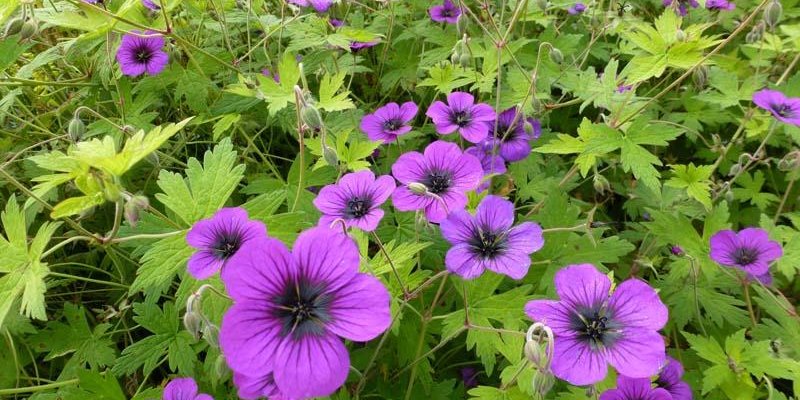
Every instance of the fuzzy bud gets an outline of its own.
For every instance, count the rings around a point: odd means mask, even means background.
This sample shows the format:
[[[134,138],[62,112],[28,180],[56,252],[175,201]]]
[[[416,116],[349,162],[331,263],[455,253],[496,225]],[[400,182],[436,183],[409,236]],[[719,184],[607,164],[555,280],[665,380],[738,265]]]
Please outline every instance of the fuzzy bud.
[[[603,175],[599,174],[595,174],[593,180],[593,186],[597,193],[603,196],[606,192],[612,190],[609,182]]]
[[[31,38],[38,33],[38,23],[32,19],[25,22],[22,26],[19,32],[20,38],[22,40],[26,40]]]
[[[676,40],[680,42],[683,42],[687,40],[687,35],[684,30],[678,29],[675,36]]]
[[[468,24],[469,20],[464,13],[461,13],[457,19],[456,26],[457,31],[459,35],[459,36],[463,36],[467,34]]]
[[[219,329],[215,326],[211,324],[208,323],[204,324],[203,323],[202,334],[203,339],[211,346],[214,347],[219,347]]]
[[[69,122],[68,129],[68,134],[71,140],[75,142],[79,141],[84,135],[86,131],[85,125],[79,117],[75,117]]]
[[[224,357],[221,353],[216,359],[214,363],[214,373],[217,378],[221,379],[225,376],[228,371],[228,368]]]
[[[130,198],[126,203],[124,207],[124,216],[126,220],[134,228],[138,222],[141,211],[145,209],[149,206],[149,201],[147,197],[139,195]]]
[[[3,37],[7,37],[16,34],[20,32],[25,21],[20,17],[10,20],[5,28]]]
[[[729,171],[728,176],[735,176],[741,172],[742,167],[739,163],[732,165]]]
[[[676,256],[680,256],[684,255],[684,251],[682,247],[678,245],[672,245],[670,249],[671,253]]]
[[[193,337],[195,341],[200,340],[200,334],[203,324],[202,319],[196,312],[188,311],[183,315],[183,324],[186,329]]]
[[[304,124],[313,129],[318,130],[322,128],[323,124],[321,115],[317,108],[309,104],[307,104],[301,108],[301,119]]]
[[[703,65],[698,66],[700,67],[695,68],[692,74],[692,80],[695,86],[699,89],[703,89],[706,85],[708,81],[708,75],[709,71],[707,66]]]
[[[458,60],[459,65],[463,68],[467,68],[470,64],[471,60],[471,57],[469,53],[462,53]]]
[[[537,371],[534,375],[532,382],[532,386],[535,392],[542,398],[546,398],[546,396],[552,388],[555,382],[553,375],[548,371]]]
[[[561,51],[556,48],[552,47],[554,48],[551,48],[549,54],[550,58],[554,63],[559,64],[559,65],[563,63],[563,55]]]
[[[536,0],[536,4],[542,11],[546,11],[548,7],[548,1],[546,0]]]
[[[338,169],[339,164],[339,160],[336,151],[326,145],[322,145],[322,151],[324,160],[331,166]]]
[[[730,190],[726,190],[725,195],[725,200],[729,203],[733,202],[734,200],[734,193]]]
[[[532,95],[531,100],[531,105],[534,112],[534,114],[540,114],[545,111],[545,108],[543,102],[537,97]]]
[[[764,8],[763,20],[769,28],[770,30],[774,30],[781,18],[783,9],[780,0],[773,0]]]
[[[412,182],[407,185],[407,186],[410,191],[415,194],[420,195],[424,195],[428,193],[428,189],[427,186],[421,183],[417,182]]]

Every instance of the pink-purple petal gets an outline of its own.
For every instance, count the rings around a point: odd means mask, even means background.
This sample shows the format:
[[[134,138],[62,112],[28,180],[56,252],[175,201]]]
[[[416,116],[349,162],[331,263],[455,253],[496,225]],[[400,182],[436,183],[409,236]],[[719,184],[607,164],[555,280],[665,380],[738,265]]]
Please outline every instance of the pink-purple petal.
[[[581,386],[595,383],[603,380],[607,374],[607,364],[604,355],[599,351],[594,350],[586,343],[580,339],[572,337],[558,336],[554,342],[554,355],[552,360],[551,369],[555,376],[572,384]]]
[[[571,265],[558,271],[555,276],[555,284],[556,290],[561,300],[576,308],[579,307],[589,307],[601,304],[608,298],[611,283],[608,277],[599,272],[592,264],[580,264],[578,265]]]
[[[664,340],[659,333],[651,329],[633,328],[626,327],[623,331],[621,336],[616,339],[613,345],[606,349],[608,361],[620,374],[635,378],[648,378],[656,374],[666,362],[666,357]]]
[[[256,376],[271,371],[273,367],[277,349],[282,340],[280,335],[281,329],[281,324],[279,320],[273,317],[273,311],[265,302],[259,303],[251,301],[236,303],[230,307],[223,317],[219,338],[221,349],[230,368],[245,375]]]
[[[280,392],[290,397],[304,399],[314,397],[328,396],[345,383],[349,370],[350,362],[348,352],[341,340],[333,334],[327,334],[322,336],[308,335],[297,340],[289,337],[283,340],[274,357],[274,364],[281,366],[274,371],[274,380]]]
[[[339,230],[322,227],[315,227],[301,233],[295,242],[292,253],[293,269],[297,271],[299,276],[313,283],[324,283],[329,291],[334,291],[348,284],[358,271],[360,260],[359,251],[354,241]]]
[[[617,286],[608,303],[608,309],[612,313],[611,317],[616,321],[621,322],[625,325],[625,329],[634,328],[650,329],[654,331],[662,329],[668,320],[668,309],[662,302],[653,288],[643,281],[633,278],[625,281]]]
[[[328,326],[330,332],[349,340],[361,342],[372,340],[386,330],[391,323],[390,304],[390,296],[384,285],[376,277],[360,273],[345,287],[341,288],[335,293],[335,297],[331,304],[331,312],[332,320]]]

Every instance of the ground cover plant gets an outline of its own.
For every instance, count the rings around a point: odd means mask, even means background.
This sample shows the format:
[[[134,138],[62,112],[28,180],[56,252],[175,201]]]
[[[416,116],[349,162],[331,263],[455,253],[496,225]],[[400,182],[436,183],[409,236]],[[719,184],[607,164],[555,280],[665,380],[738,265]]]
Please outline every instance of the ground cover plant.
[[[0,398],[19,399],[460,399],[599,399],[603,400],[794,399],[800,392],[800,210],[800,50],[800,10],[797,0],[598,0],[583,2],[555,0],[3,0],[0,4],[0,199]]]

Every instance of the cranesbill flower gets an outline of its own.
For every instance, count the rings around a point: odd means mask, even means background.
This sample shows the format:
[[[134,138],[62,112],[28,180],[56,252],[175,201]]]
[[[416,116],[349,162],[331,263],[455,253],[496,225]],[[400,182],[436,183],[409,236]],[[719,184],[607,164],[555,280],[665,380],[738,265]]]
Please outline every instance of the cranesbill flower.
[[[313,7],[318,13],[322,13],[327,11],[331,6],[334,2],[331,0],[288,0],[289,3],[302,7]]]
[[[660,388],[652,388],[651,383],[649,378],[631,378],[620,374],[617,379],[617,388],[607,390],[600,395],[600,400],[673,400],[673,398],[667,390]]]
[[[213,397],[207,394],[198,394],[198,386],[193,378],[175,378],[164,388],[162,400],[213,400]]]
[[[116,54],[116,58],[120,65],[121,70],[124,75],[133,76],[137,76],[146,73],[149,75],[155,75],[161,72],[168,65],[169,58],[167,54],[163,49],[165,43],[163,37],[152,32],[141,33],[140,31],[132,31],[132,33],[123,35],[120,46]]]
[[[729,1],[725,0],[706,0],[706,8],[710,10],[720,10],[729,11],[735,9],[735,4]]]
[[[692,400],[692,391],[690,386],[682,380],[684,370],[680,362],[669,356],[667,356],[667,361],[656,379],[656,386],[664,389],[670,393],[672,400]]]
[[[369,139],[375,141],[382,140],[386,143],[394,142],[399,136],[407,133],[413,129],[409,124],[415,117],[418,111],[418,107],[412,100],[399,105],[393,102],[387,104],[377,109],[374,113],[366,115],[362,118],[360,125],[361,130],[364,131]]]
[[[227,273],[225,266],[242,248],[256,238],[266,236],[266,227],[260,221],[250,220],[245,209],[238,208],[223,208],[218,211],[210,218],[196,222],[188,232],[186,238],[187,243],[198,250],[191,257],[188,262],[188,271],[195,278],[199,280],[208,278],[218,271],[223,269],[223,274]]]
[[[156,11],[160,10],[160,6],[155,2],[158,0],[141,0],[142,5],[147,8],[151,10]]]
[[[782,249],[779,243],[770,240],[767,232],[759,228],[746,228],[737,233],[731,230],[722,230],[714,234],[710,239],[710,258],[724,266],[737,268],[744,271],[753,276],[759,276],[768,272],[770,263],[782,256]]]
[[[445,22],[451,24],[456,24],[459,16],[462,14],[460,8],[455,6],[451,0],[444,0],[442,5],[433,6],[429,9],[429,13],[432,20],[436,22]]]
[[[315,227],[300,234],[291,252],[278,240],[261,237],[258,242],[243,248],[237,267],[225,280],[226,289],[234,304],[224,315],[220,332],[220,345],[228,364],[234,372],[249,377],[261,377],[266,380],[266,375],[272,373],[275,385],[284,396],[292,399],[329,396],[346,381],[350,365],[349,354],[341,338],[359,342],[369,341],[384,332],[391,323],[389,293],[380,281],[371,275],[359,273],[359,251],[354,241],[339,230]]]
[[[514,226],[514,205],[510,201],[491,195],[483,199],[473,216],[464,210],[452,211],[440,225],[442,235],[453,245],[446,254],[445,263],[448,270],[466,279],[478,278],[486,269],[517,279],[523,278],[527,273],[531,263],[530,254],[541,249],[544,244],[541,226],[532,222],[525,222]]]
[[[269,69],[265,68],[261,70],[261,74],[266,77],[268,78],[272,78],[274,82],[279,83],[280,83],[280,77],[279,72],[275,71],[277,72],[272,73]]]
[[[555,288],[561,300],[536,300],[526,303],[525,310],[529,317],[550,327],[554,334],[554,351],[551,368],[554,375],[575,385],[586,385],[602,381],[607,373],[607,364],[611,364],[622,375],[634,378],[648,378],[658,372],[665,362],[665,347],[663,339],[657,331],[664,327],[668,317],[668,311],[654,290],[646,283],[638,279],[628,279],[617,286],[615,291],[609,295],[611,281],[591,264],[569,265],[555,274]]]
[[[688,13],[688,7],[697,8],[700,4],[695,0],[663,0],[663,4],[665,7],[673,4],[673,1],[677,1],[677,7],[676,12],[680,15],[685,17]]]
[[[575,15],[583,13],[586,9],[586,7],[583,3],[579,2],[576,2],[576,3],[568,8],[567,12],[572,15]]]
[[[393,193],[392,200],[394,207],[401,211],[424,210],[427,220],[437,223],[445,219],[449,212],[464,208],[467,202],[466,192],[477,188],[483,175],[480,161],[472,155],[463,153],[456,144],[442,141],[435,141],[426,147],[423,154],[416,152],[403,153],[392,166],[392,173],[396,179],[402,183]],[[417,189],[420,184],[424,186],[424,192]]]
[[[237,388],[237,394],[241,399],[248,400],[256,400],[265,398],[271,400],[289,400],[278,389],[274,381],[273,373],[268,373],[253,377],[234,372],[233,377],[234,384]]]
[[[527,133],[525,127],[526,120],[520,116],[518,118],[518,112],[516,107],[512,107],[497,115],[496,128],[495,124],[489,125],[492,129],[492,137],[496,139],[499,143],[499,153],[502,158],[509,162],[519,161],[524,159],[531,153],[530,140],[539,136],[541,132],[541,123],[537,120],[530,117],[527,121],[533,130],[532,134]]]
[[[785,123],[800,126],[800,98],[787,98],[782,92],[767,89],[763,89],[754,93],[753,97],[753,101],[757,106],[770,112],[777,119]]]
[[[314,199],[313,203],[323,214],[319,221],[321,226],[330,226],[335,220],[340,219],[349,227],[354,226],[366,231],[374,231],[385,213],[380,207],[389,197],[395,189],[395,179],[387,175],[376,178],[374,174],[368,170],[361,171],[344,175],[337,184],[328,185],[322,188],[318,196]]]
[[[474,98],[471,94],[464,92],[452,92],[447,97],[448,104],[437,100],[428,108],[426,115],[431,118],[439,134],[450,134],[457,131],[468,141],[472,143],[478,143],[486,138],[490,128],[490,124],[495,118],[495,113],[489,105],[482,103],[474,104]]]
[[[507,170],[504,159],[499,155],[497,141],[492,139],[487,140],[475,146],[470,147],[465,150],[465,154],[469,154],[475,156],[480,162],[484,173],[484,177],[476,192],[481,192],[487,189],[491,183],[491,179],[485,179],[494,174],[503,174]]]
[[[350,43],[350,50],[354,52],[357,52],[364,49],[373,47],[380,43],[380,41],[376,40],[373,41],[365,42],[354,41]]]

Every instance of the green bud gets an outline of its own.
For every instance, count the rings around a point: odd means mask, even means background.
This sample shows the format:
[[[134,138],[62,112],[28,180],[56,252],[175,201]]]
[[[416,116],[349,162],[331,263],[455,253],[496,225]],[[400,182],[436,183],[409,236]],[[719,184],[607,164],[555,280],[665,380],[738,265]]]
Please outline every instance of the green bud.
[[[554,63],[559,64],[559,65],[563,63],[563,55],[561,51],[556,48],[551,48],[550,52],[549,53],[550,58]]]
[[[471,59],[470,55],[467,53],[463,53],[459,58],[459,63],[462,68],[466,68],[470,65]]]
[[[80,118],[74,117],[70,122],[68,126],[68,134],[70,138],[73,142],[77,142],[84,136],[86,129],[85,125]]]
[[[735,176],[741,172],[742,167],[739,163],[732,165],[729,171],[728,176]]]
[[[611,190],[610,184],[608,180],[604,176],[600,174],[595,174],[593,180],[593,186],[595,190],[596,190],[598,194],[603,195],[607,192]]]
[[[38,26],[37,22],[31,19],[25,22],[20,29],[19,33],[21,40],[26,40],[31,38],[38,33]]]
[[[112,176],[108,176],[104,175],[102,181],[101,181],[104,198],[108,201],[115,202],[120,199],[122,195],[122,191],[120,186],[117,180]]]
[[[412,182],[407,185],[407,186],[410,191],[415,194],[420,195],[424,195],[428,193],[428,189],[427,186],[421,183],[417,182]]]
[[[764,9],[763,20],[772,31],[776,27],[782,15],[783,8],[779,0],[772,0]]]
[[[453,51],[450,58],[451,64],[454,65],[454,66],[459,64],[460,60],[460,55],[457,51]]]
[[[6,37],[16,34],[20,32],[25,21],[20,17],[13,19],[6,25],[3,36]]]
[[[312,105],[308,104],[302,108],[301,113],[301,119],[305,125],[313,129],[318,130],[322,128],[323,124],[321,115],[317,108]]]
[[[461,13],[457,19],[456,28],[459,35],[463,37],[467,33],[468,25],[468,17],[466,17],[464,13]]]
[[[726,190],[725,195],[725,200],[729,203],[733,202],[734,200],[734,193],[730,190]]]
[[[144,196],[138,195],[132,197],[125,203],[124,210],[124,216],[126,220],[134,228],[138,222],[141,211],[145,209],[149,206],[149,200]]]
[[[183,324],[187,331],[193,336],[195,341],[200,340],[200,333],[203,325],[201,317],[197,313],[188,311],[183,315]]]
[[[533,378],[532,385],[535,392],[542,398],[546,398],[546,396],[552,388],[555,382],[553,375],[549,371],[537,370]]]
[[[330,147],[326,145],[323,145],[322,150],[324,160],[331,166],[335,168],[339,168],[339,161],[338,156],[335,150]]]
[[[202,333],[202,337],[207,343],[213,347],[219,347],[219,329],[215,326],[211,324],[203,324]]]
[[[540,343],[533,341],[527,341],[524,346],[523,351],[526,358],[534,365],[539,366],[544,364],[541,363],[546,362],[545,358],[546,356],[545,352]]]
[[[536,4],[542,11],[546,11],[548,7],[548,1],[546,0],[536,0]]]
[[[227,373],[228,369],[224,356],[221,353],[216,359],[214,363],[214,373],[217,378],[220,379]]]
[[[692,80],[695,86],[699,89],[704,89],[708,81],[708,75],[709,71],[707,66],[701,65],[693,71]]]
[[[683,42],[687,40],[687,36],[684,30],[678,29],[676,32],[676,40],[680,42]]]

